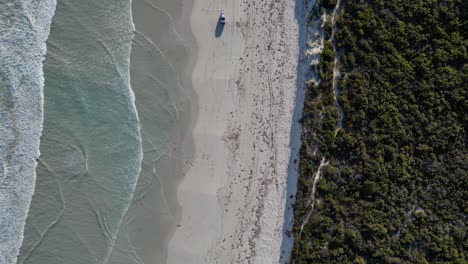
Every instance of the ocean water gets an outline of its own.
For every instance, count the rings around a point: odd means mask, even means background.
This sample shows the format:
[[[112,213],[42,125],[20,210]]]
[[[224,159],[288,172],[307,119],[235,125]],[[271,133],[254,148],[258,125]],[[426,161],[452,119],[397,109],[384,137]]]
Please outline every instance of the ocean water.
[[[34,188],[36,176],[34,172],[36,165],[36,160],[39,155],[39,139],[42,131],[43,109],[43,88],[42,63],[46,50],[45,42],[47,38],[55,6],[55,0],[0,0],[0,264],[16,263],[16,258],[22,242],[23,231]]]
[[[142,154],[139,123],[129,80],[129,66],[130,50],[133,34],[130,0],[58,0],[55,14],[47,43],[47,54],[44,63],[44,113],[43,132],[40,141],[40,155],[36,171],[37,175],[36,186],[26,223],[23,242],[18,263],[44,264],[105,263],[109,257],[121,222],[132,199],[140,169]]]

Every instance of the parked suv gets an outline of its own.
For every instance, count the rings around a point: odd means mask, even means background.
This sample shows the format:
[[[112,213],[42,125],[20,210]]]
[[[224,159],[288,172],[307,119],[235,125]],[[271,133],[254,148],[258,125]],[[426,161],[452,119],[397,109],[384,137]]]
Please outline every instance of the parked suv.
[[[225,17],[225,13],[224,10],[222,10],[220,16],[220,20],[221,24],[225,24],[225,19],[226,21]]]

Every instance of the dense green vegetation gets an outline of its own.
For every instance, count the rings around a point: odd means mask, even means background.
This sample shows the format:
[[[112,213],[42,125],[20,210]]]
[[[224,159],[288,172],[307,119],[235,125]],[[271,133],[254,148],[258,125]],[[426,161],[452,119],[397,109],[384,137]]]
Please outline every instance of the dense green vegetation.
[[[331,41],[327,41],[317,70],[321,80],[320,84],[308,83],[302,122],[303,126],[299,181],[295,207],[295,243],[293,257],[296,264],[309,263],[467,263],[468,161],[467,137],[468,111],[468,65],[467,61],[468,1],[462,0],[342,0],[335,38],[340,58],[340,104],[344,110],[343,128],[334,136],[338,113],[333,104],[332,77],[333,52]],[[329,160],[317,187],[315,209],[299,237],[299,229],[309,208],[309,201],[314,175],[323,155]],[[321,3],[330,12],[337,1],[329,0]]]

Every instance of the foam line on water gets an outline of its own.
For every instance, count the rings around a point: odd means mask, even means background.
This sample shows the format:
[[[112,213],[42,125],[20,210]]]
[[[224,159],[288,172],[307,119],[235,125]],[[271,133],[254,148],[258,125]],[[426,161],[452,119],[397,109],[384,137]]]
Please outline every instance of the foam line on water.
[[[119,230],[122,226],[122,223],[127,212],[130,206],[130,202],[132,201],[138,180],[139,175],[140,175],[143,158],[142,138],[141,133],[141,125],[139,118],[138,113],[135,102],[135,95],[133,90],[132,90],[130,78],[130,68],[131,48],[131,44],[135,37],[133,32],[131,40],[126,43],[126,47],[127,53],[125,57],[126,73],[126,81],[131,104],[130,106],[133,113],[135,117],[137,125],[138,141],[139,147],[137,160],[138,166],[137,172],[131,185],[132,191],[130,198],[127,205],[122,213],[122,216],[119,222]],[[118,232],[117,230],[112,236],[111,245],[106,255],[104,263],[107,263],[114,247]],[[129,2],[127,13],[131,26],[132,31],[136,32],[131,9],[131,4],[132,0],[128,0]]]

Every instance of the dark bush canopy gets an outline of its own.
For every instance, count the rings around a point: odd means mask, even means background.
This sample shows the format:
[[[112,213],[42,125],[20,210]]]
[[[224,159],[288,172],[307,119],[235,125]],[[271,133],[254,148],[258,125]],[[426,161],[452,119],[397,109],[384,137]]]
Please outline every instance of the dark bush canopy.
[[[308,84],[302,122],[303,127],[298,190],[294,207],[296,224],[294,232],[296,236],[293,258],[298,263],[468,263],[467,257],[468,167],[468,151],[466,146],[468,117],[468,69],[467,56],[468,2],[463,0],[342,0],[338,18],[335,44],[340,58],[339,102],[344,112],[343,128],[335,136],[334,131],[338,118],[338,111],[334,104],[332,87],[334,50],[331,41],[326,41],[318,71],[321,81],[318,85]],[[317,185],[315,208],[299,239],[298,230],[308,210],[308,202],[315,173],[323,155],[330,161]],[[321,4],[330,13],[337,1],[322,0]],[[320,150],[314,155],[313,150],[317,144]]]

